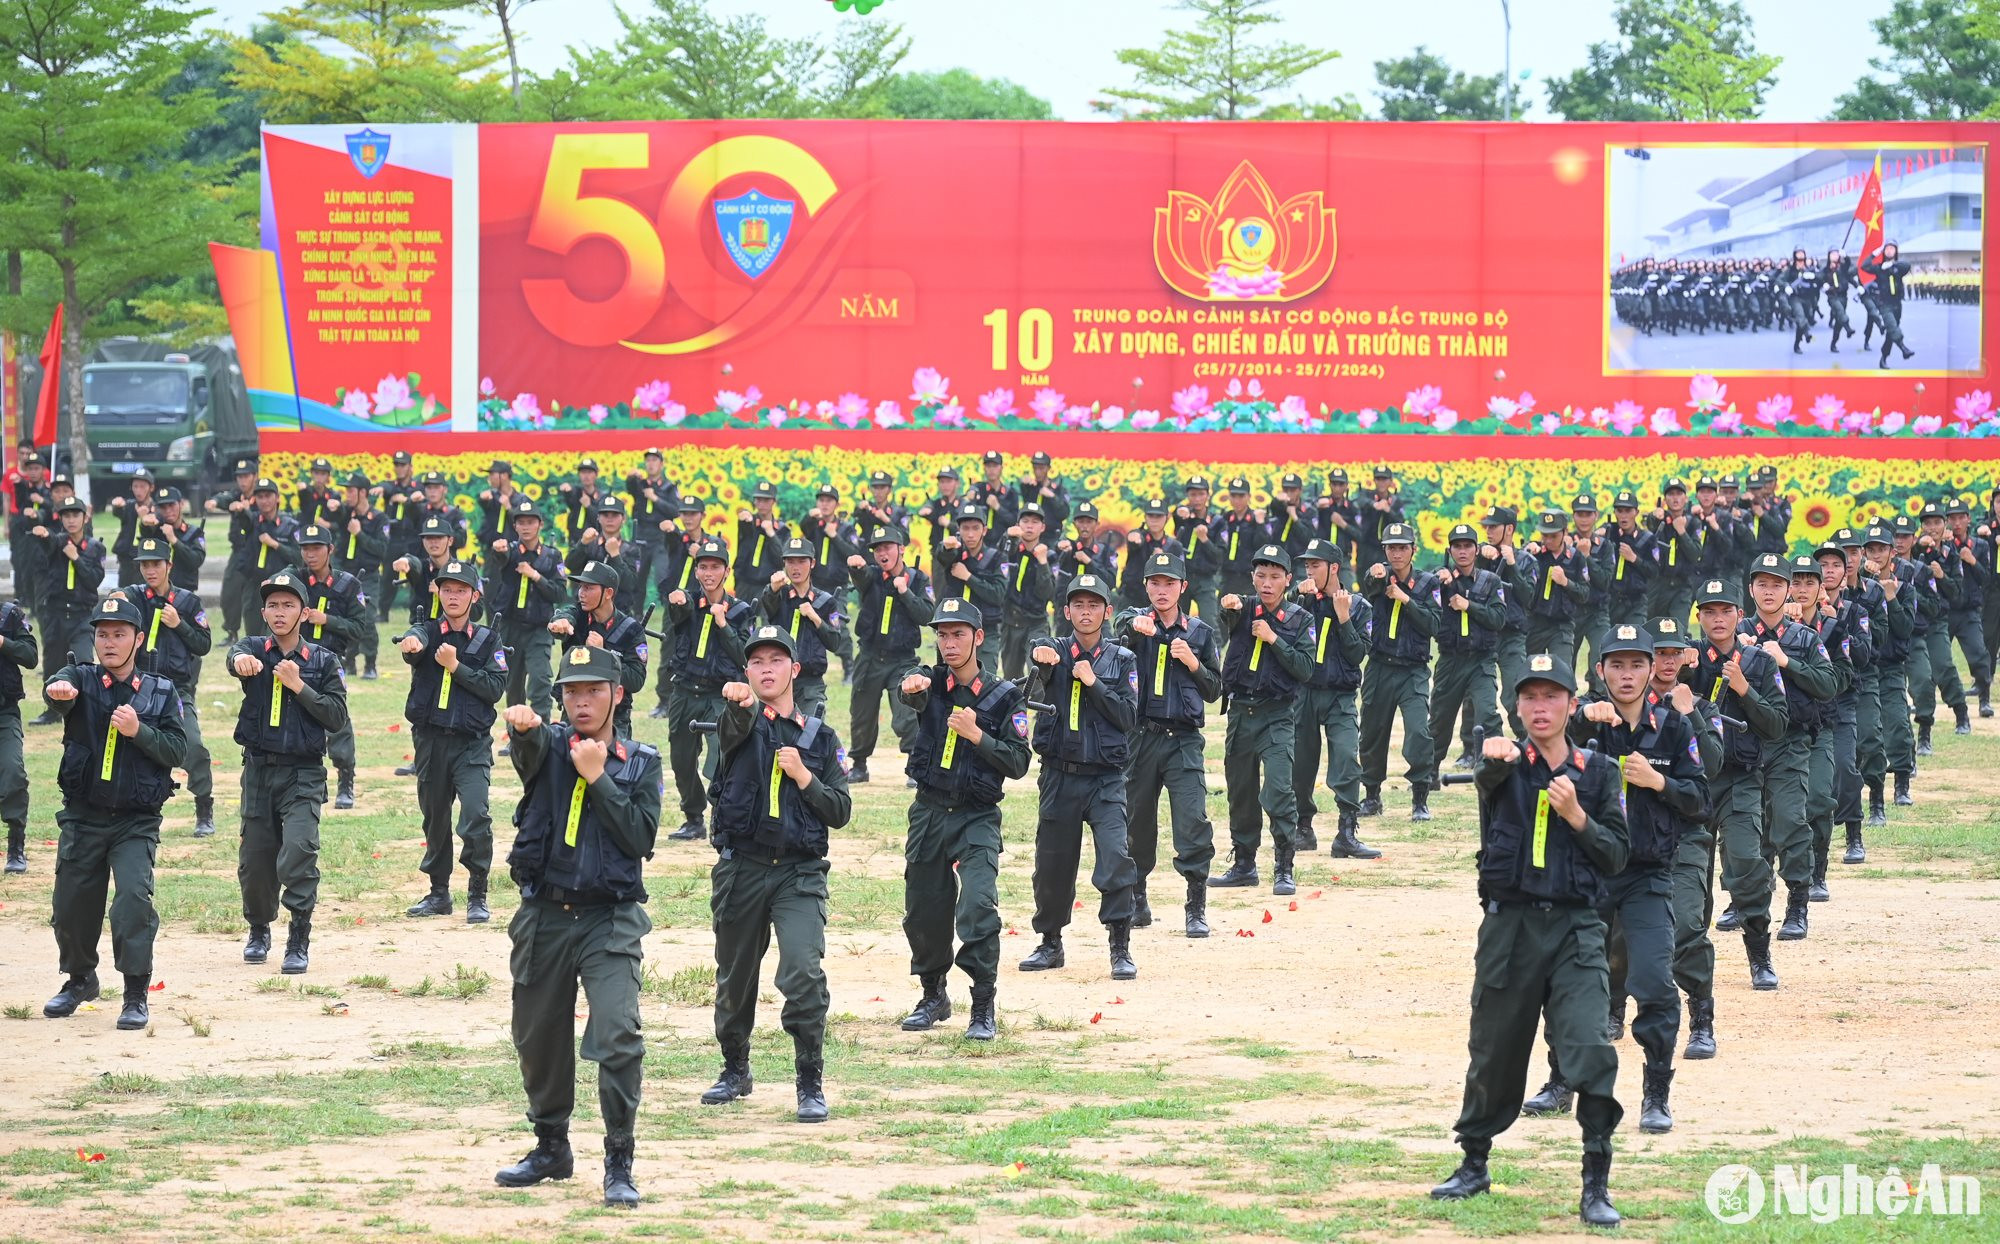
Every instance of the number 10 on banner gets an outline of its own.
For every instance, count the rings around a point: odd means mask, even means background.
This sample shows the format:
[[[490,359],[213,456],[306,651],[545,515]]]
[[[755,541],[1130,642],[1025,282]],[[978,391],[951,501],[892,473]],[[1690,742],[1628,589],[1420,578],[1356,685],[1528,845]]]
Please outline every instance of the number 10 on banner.
[[[1020,313],[1014,324],[1016,364],[1020,370],[1033,373],[1042,372],[1049,368],[1053,360],[1053,318],[1048,310],[1040,308],[1028,308]],[[991,365],[996,372],[1009,370],[1008,354],[1009,314],[1005,308],[996,308],[980,321],[991,330]]]

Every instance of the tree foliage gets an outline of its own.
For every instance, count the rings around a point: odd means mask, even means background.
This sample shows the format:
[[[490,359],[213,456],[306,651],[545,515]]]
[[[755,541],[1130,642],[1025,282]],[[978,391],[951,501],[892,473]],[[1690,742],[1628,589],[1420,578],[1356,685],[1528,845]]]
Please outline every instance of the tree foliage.
[[[1690,21],[1678,20],[1674,23],[1682,36],[1665,50],[1657,66],[1669,116],[1676,121],[1701,122],[1752,120],[1760,114],[1763,97],[1782,58],[1753,52],[1739,56],[1718,48],[1713,30]]]
[[[304,0],[268,15],[287,38],[269,47],[253,39],[237,39],[232,83],[260,99],[266,121],[274,124],[499,120],[508,116],[512,100],[494,67],[504,56],[499,43],[463,43],[465,0]]]
[[[1420,45],[1411,54],[1397,59],[1378,61],[1374,65],[1381,103],[1381,119],[1393,121],[1470,120],[1502,120],[1501,76],[1476,76],[1453,70],[1447,61]],[[1522,105],[1517,99],[1512,106],[1516,119],[1521,115]]]
[[[1340,56],[1340,52],[1284,41],[1261,42],[1258,31],[1281,20],[1268,10],[1273,0],[1180,0],[1177,8],[1197,15],[1193,28],[1169,31],[1159,48],[1124,48],[1115,53],[1119,62],[1132,70],[1135,86],[1105,89],[1106,100],[1092,102],[1096,110],[1120,117],[1166,120],[1209,119],[1232,120],[1261,118],[1286,105],[1267,103],[1268,98],[1292,87],[1303,74]],[[1338,99],[1329,107],[1343,110],[1348,101]],[[1293,104],[1294,112],[1304,112],[1311,105]],[[1289,119],[1273,114],[1267,119]]]
[[[1896,0],[1889,12],[1871,23],[1883,54],[1870,59],[1877,76],[1864,76],[1836,100],[1832,120],[1958,120],[2000,117],[2000,0]]]
[[[1768,70],[1760,76],[1744,72],[1758,63],[1752,22],[1740,3],[1730,0],[1620,0],[1614,14],[1618,39],[1589,45],[1585,64],[1568,75],[1546,82],[1550,110],[1564,119],[1575,121],[1636,121],[1689,119],[1690,95],[1722,97],[1721,79],[1738,83],[1749,101],[1733,100],[1737,118],[1758,116],[1771,78]],[[1669,56],[1685,37],[1683,23],[1704,32],[1708,51],[1693,59],[1685,52]]]
[[[981,77],[961,68],[936,73],[899,73],[888,81],[884,102],[889,117],[921,119],[1025,120],[1048,120],[1054,116],[1049,101],[1006,79]]]

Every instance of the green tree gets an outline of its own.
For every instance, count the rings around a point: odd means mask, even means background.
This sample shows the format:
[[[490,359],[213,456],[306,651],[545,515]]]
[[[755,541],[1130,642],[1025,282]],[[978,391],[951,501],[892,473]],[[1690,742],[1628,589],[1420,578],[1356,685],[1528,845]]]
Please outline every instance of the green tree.
[[[1685,98],[1677,95],[1662,63],[1683,37],[1681,23],[1688,23],[1706,32],[1712,56],[1753,59],[1755,55],[1753,24],[1741,4],[1731,0],[1620,0],[1614,14],[1619,38],[1590,45],[1585,65],[1564,77],[1550,79],[1546,84],[1551,112],[1571,121],[1639,121],[1684,119]],[[1747,116],[1761,111],[1769,75],[1747,86],[1753,99]],[[1697,69],[1683,57],[1676,72],[1685,75]],[[1713,75],[1715,68],[1703,67],[1700,75]],[[1688,89],[1683,76],[1681,91]]]
[[[518,51],[518,37],[514,26],[519,13],[538,0],[472,0],[478,8],[494,17],[500,30],[509,69],[510,94],[518,106],[522,95],[522,80]]]
[[[1119,62],[1133,70],[1134,87],[1106,89],[1107,100],[1091,102],[1096,110],[1123,117],[1169,120],[1202,119],[1253,119],[1270,107],[1265,98],[1290,88],[1303,74],[1340,56],[1339,52],[1285,41],[1259,42],[1256,37],[1259,28],[1279,22],[1277,14],[1267,12],[1273,0],[1180,0],[1176,7],[1197,15],[1193,29],[1170,31],[1158,49],[1126,48],[1115,53]],[[1290,105],[1302,111],[1307,105]]]
[[[196,166],[181,153],[187,136],[215,121],[216,101],[204,90],[169,91],[183,65],[202,45],[191,28],[202,12],[179,0],[0,0],[0,148],[12,157],[0,169],[0,249],[25,256],[22,296],[0,299],[0,319],[38,338],[50,312],[48,296],[59,297],[64,307],[64,390],[68,410],[81,409],[81,369],[87,342],[112,330],[125,298],[139,290],[205,267],[207,240],[229,235],[234,226],[229,189],[213,182],[214,166]],[[71,449],[79,472],[89,464],[81,419],[71,421]]]
[[[936,73],[899,73],[888,81],[884,103],[889,116],[914,119],[1047,120],[1054,116],[1049,102],[1010,80],[995,78],[982,78],[965,69],[957,68]]]
[[[498,74],[491,70],[503,55],[499,44],[462,44],[461,16],[466,0],[304,0],[268,16],[287,37],[272,47],[252,38],[233,41],[236,56],[231,83],[261,98],[266,122],[275,123],[480,121],[505,118],[512,104]]]
[[[1717,48],[1713,32],[1693,22],[1677,21],[1682,36],[1665,51],[1657,65],[1669,115],[1677,121],[1700,122],[1753,120],[1761,113],[1762,98],[1783,58],[1760,54],[1734,55]]]
[[[2000,116],[2000,5],[1992,0],[1895,0],[1890,12],[1871,23],[1883,53],[1869,62],[1879,76],[1865,76],[1836,100],[1832,120],[1960,120]]]
[[[1444,59],[1419,45],[1410,55],[1398,59],[1378,61],[1374,65],[1381,102],[1381,119],[1393,121],[1467,120],[1502,120],[1501,76],[1471,76],[1454,70]],[[1513,105],[1516,119],[1522,114],[1519,101]]]

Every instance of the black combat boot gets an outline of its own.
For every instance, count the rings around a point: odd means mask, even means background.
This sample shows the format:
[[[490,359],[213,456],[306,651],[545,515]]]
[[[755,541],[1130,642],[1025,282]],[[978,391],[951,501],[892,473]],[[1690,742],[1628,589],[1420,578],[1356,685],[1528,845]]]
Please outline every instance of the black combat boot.
[[[665,719],[669,717],[669,711],[666,703],[661,703],[648,713],[648,717],[652,719]]]
[[[1770,952],[1770,935],[1767,927],[1761,931],[1745,930],[1744,941],[1753,989],[1760,991],[1776,990],[1779,986],[1779,980],[1772,964]]]
[[[1150,927],[1153,922],[1153,914],[1149,904],[1144,880],[1142,880],[1134,890],[1134,913],[1130,927],[1142,929]]]
[[[43,713],[28,722],[28,726],[45,726],[55,724],[59,720],[52,710],[45,710]]]
[[[243,958],[246,963],[266,963],[271,946],[270,926],[266,924],[253,924],[249,928],[249,934],[243,950]]]
[[[1586,1226],[1614,1228],[1621,1224],[1622,1218],[1609,1199],[1608,1182],[1611,1159],[1610,1153],[1587,1153],[1583,1155],[1580,1218]]]
[[[433,879],[429,894],[406,910],[406,916],[415,917],[450,916],[454,910],[450,894],[448,881],[441,882]]]
[[[1970,735],[1972,731],[1967,706],[1962,703],[1953,707],[1955,720],[1954,733],[1960,735]]]
[[[537,1124],[535,1128],[536,1146],[519,1162],[496,1172],[495,1183],[505,1187],[529,1187],[548,1180],[566,1180],[573,1175],[573,1155],[568,1139],[567,1126],[562,1124],[548,1125]]]
[[[1020,972],[1035,972],[1063,968],[1065,961],[1060,932],[1043,934],[1041,945],[1018,965]]]
[[[1432,816],[1427,804],[1428,789],[1424,783],[1417,783],[1412,785],[1412,805],[1410,819],[1414,822],[1426,822],[1431,820]]]
[[[1690,999],[1688,1004],[1689,1032],[1683,1058],[1690,1060],[1706,1060],[1714,1057],[1716,1052],[1714,1029],[1715,1004],[1713,997],[1704,999]]]
[[[796,1062],[796,1119],[802,1123],[823,1123],[829,1118],[829,1111],[823,1087],[823,1066],[820,1061],[801,1058]]]
[[[1185,936],[1191,939],[1203,939],[1209,936],[1210,930],[1206,915],[1206,894],[1209,882],[1204,878],[1188,878],[1187,883],[1187,894],[1184,907],[1185,917]]]
[[[44,1005],[43,1012],[47,1018],[68,1018],[84,1003],[95,1001],[100,995],[99,981],[94,972],[82,977],[72,976],[66,979],[60,990]]]
[[[1305,818],[1300,820],[1295,830],[1294,838],[1296,850],[1311,852],[1318,850],[1318,842],[1311,818]]]
[[[1295,847],[1275,847],[1273,894],[1279,896],[1289,896],[1296,894],[1296,885],[1294,875]]]
[[[1917,738],[1915,754],[1920,757],[1934,755],[1934,749],[1931,736],[1934,719],[1928,718],[1917,718],[1916,722],[1917,726]]]
[[[10,825],[8,829],[7,855],[5,869],[7,873],[25,873],[27,869],[27,859],[25,850],[26,840],[25,825]]]
[[[1893,801],[1896,806],[1903,807],[1914,806],[1914,801],[1911,794],[1911,773],[1896,773],[1894,777]]]
[[[975,986],[972,991],[971,1011],[966,1036],[969,1040],[992,1041],[997,1037],[996,990],[995,985]]]
[[[312,918],[309,913],[294,913],[289,920],[287,943],[281,967],[281,973],[291,975],[304,974],[309,968],[309,947]]]
[[[1643,1084],[1640,1128],[1642,1132],[1654,1134],[1670,1132],[1674,1126],[1669,1107],[1669,1094],[1674,1072],[1671,1066],[1654,1066],[1649,1064],[1644,1067],[1642,1075]]]
[[[365,668],[361,675],[362,680],[369,681],[377,680],[379,676],[376,657],[372,656],[366,658]]]
[[[1884,827],[1887,823],[1883,784],[1880,780],[1870,781],[1868,786],[1869,798],[1869,809],[1867,824],[1871,827]]]
[[[871,779],[865,760],[852,763],[848,776],[849,785],[860,784],[867,784]]]
[[[1336,834],[1329,853],[1333,858],[1378,859],[1381,855],[1380,851],[1368,846],[1358,839],[1358,812],[1354,809],[1342,807]]]
[[[1976,684],[1978,703],[1978,711],[1981,718],[1993,718],[1995,713],[1990,700],[1990,681]]]
[[[1608,1043],[1615,1043],[1623,1038],[1625,1031],[1625,1019],[1627,998],[1621,996],[1611,999],[1605,1031],[1605,1038]]]
[[[1809,902],[1825,902],[1830,900],[1830,891],[1827,885],[1826,878],[1830,855],[1830,844],[1823,851],[1816,843],[1813,875],[1807,887],[1807,897]],[[1849,829],[1850,841],[1858,834],[1858,826],[1854,826]]]
[[[607,1135],[604,1142],[603,1202],[606,1207],[635,1208],[641,1201],[633,1179],[634,1141],[630,1135],[615,1137]]]
[[[1778,940],[1802,940],[1808,936],[1808,923],[1809,885],[1805,883],[1787,883],[1788,892],[1785,916],[1776,936]]]
[[[1488,1159],[1491,1144],[1490,1140],[1462,1137],[1459,1142],[1464,1153],[1461,1163],[1448,1179],[1430,1191],[1430,1197],[1439,1200],[1462,1200],[1488,1192],[1491,1186],[1488,1168]]]
[[[214,819],[214,801],[211,795],[206,797],[197,796],[195,800],[195,816],[194,837],[204,838],[215,835],[216,830]]]
[[[468,886],[468,903],[466,920],[468,924],[482,924],[490,921],[491,915],[488,903],[488,876],[483,873],[470,874]]]
[[[1726,908],[1722,916],[1716,921],[1714,926],[1717,931],[1726,932],[1735,932],[1742,928],[1743,918],[1734,906],[1732,901]]]
[[[1365,817],[1378,815],[1383,811],[1379,786],[1370,786],[1365,788],[1364,797],[1358,809],[1358,816]]]
[[[748,1047],[732,1050],[725,1048],[722,1068],[715,1084],[701,1094],[700,1101],[705,1105],[726,1104],[751,1095],[754,1085],[754,1079],[751,1072]]]
[[[1130,952],[1130,923],[1121,921],[1106,925],[1107,933],[1111,974],[1113,981],[1135,980],[1139,972]]]
[[[1846,848],[1842,862],[1849,865],[1866,863],[1866,853],[1861,825],[1849,823],[1846,828]]]
[[[946,987],[946,975],[939,975],[922,977],[923,994],[911,1013],[902,1020],[900,1026],[905,1031],[927,1031],[952,1016],[952,1009]]]
[[[1236,888],[1256,886],[1259,882],[1259,876],[1255,861],[1254,853],[1239,851],[1235,852],[1231,866],[1221,877],[1213,878],[1209,884],[1216,888]]]
[[[352,809],[355,805],[355,796],[354,787],[355,775],[352,769],[337,770],[338,784],[336,798],[333,805],[336,810]]]
[[[684,822],[681,827],[668,836],[670,841],[691,841],[700,840],[706,837],[706,831],[704,821],[699,817],[694,817]]]
[[[115,1026],[120,1030],[132,1031],[145,1029],[149,1025],[148,991],[151,981],[150,974],[125,974],[122,1007]]]
[[[394,775],[400,777],[414,776],[416,771],[413,766],[406,765],[398,766],[394,769]]]
[[[1574,1091],[1557,1073],[1552,1071],[1549,1080],[1537,1094],[1523,1102],[1521,1113],[1530,1117],[1543,1117],[1570,1113],[1574,1099]]]

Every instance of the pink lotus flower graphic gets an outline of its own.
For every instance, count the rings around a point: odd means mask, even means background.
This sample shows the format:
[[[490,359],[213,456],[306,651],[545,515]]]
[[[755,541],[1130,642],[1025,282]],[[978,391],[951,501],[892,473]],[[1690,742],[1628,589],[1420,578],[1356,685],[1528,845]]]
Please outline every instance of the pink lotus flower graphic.
[[[1513,400],[1503,396],[1496,395],[1488,398],[1487,415],[1504,422],[1513,418],[1521,409],[1520,405]]]
[[[1244,393],[1243,385],[1240,379],[1233,378],[1228,381],[1225,392],[1230,399],[1239,399]]]
[[[1206,387],[1191,384],[1188,388],[1174,392],[1172,399],[1172,409],[1178,415],[1191,419],[1200,417],[1210,412],[1209,393]]]
[[[677,401],[668,400],[659,409],[659,417],[662,423],[667,426],[675,426],[684,420],[686,413],[685,406]]]
[[[1851,434],[1860,435],[1868,433],[1874,425],[1874,412],[1865,410],[1857,410],[1847,414],[1840,421],[1842,429]]]
[[[891,428],[903,426],[907,423],[898,402],[886,399],[877,404],[874,411],[874,420],[877,428]],[[941,419],[947,412],[957,410],[962,417],[962,409],[954,403],[937,411],[933,419]]]
[[[1742,413],[1732,405],[1727,409],[1717,412],[1710,423],[1710,431],[1717,434],[1734,434],[1741,431]]]
[[[935,405],[943,402],[947,397],[950,381],[941,375],[937,369],[930,367],[919,367],[913,374],[911,400],[920,405]]]
[[[1264,391],[1260,380],[1252,379],[1247,382],[1245,389],[1248,396],[1253,400],[1261,399]]]
[[[1357,412],[1356,419],[1357,425],[1364,430],[1372,428],[1379,419],[1379,412],[1372,408],[1364,408]]]
[[[954,401],[934,412],[933,426],[953,428],[965,428],[967,419],[962,405]],[[898,412],[891,423],[885,423],[878,414],[878,426],[900,426],[904,421]]]
[[[536,395],[529,393],[520,393],[515,397],[509,407],[508,417],[515,420],[532,421],[542,419],[542,412]]]
[[[1993,411],[1993,403],[1991,393],[1985,390],[1974,390],[1956,398],[1952,415],[1960,424],[1968,426],[1989,420]]]
[[[1913,419],[1910,426],[1913,433],[1919,436],[1928,436],[1934,434],[1942,428],[1942,419],[1936,416],[1924,415]]]
[[[1793,417],[1793,399],[1787,394],[1779,393],[1761,400],[1757,404],[1756,417],[1758,421],[1767,427],[1774,427],[1779,424],[1791,422]]]
[[[840,420],[848,426],[853,427],[866,418],[870,408],[866,399],[855,393],[849,392],[841,395],[837,402],[835,409]]]
[[[1037,392],[1029,407],[1034,417],[1045,424],[1053,424],[1066,405],[1065,395],[1046,387]]]
[[[1142,431],[1149,430],[1157,426],[1160,421],[1159,411],[1147,409],[1133,411],[1129,422],[1132,429]]]
[[[980,396],[977,403],[977,410],[982,419],[995,421],[1013,414],[1015,410],[1015,395],[1011,389],[996,388]]]
[[[1714,411],[1726,402],[1726,387],[1717,381],[1713,375],[1699,374],[1691,378],[1686,406],[1698,412]]]
[[[636,389],[631,402],[632,408],[636,411],[663,411],[671,399],[671,385],[666,380],[654,380]]]
[[[1073,428],[1081,428],[1089,426],[1094,421],[1094,416],[1089,407],[1078,405],[1073,405],[1066,408],[1061,416],[1061,422],[1064,427]]]
[[[1658,407],[1650,420],[1650,429],[1653,434],[1663,436],[1679,432],[1683,429],[1678,412],[1669,407]]]
[[[341,412],[355,418],[366,420],[371,418],[373,413],[371,397],[367,392],[359,389],[348,389],[344,395],[341,406]]]
[[[1832,430],[1847,411],[1843,400],[1833,394],[1821,394],[1807,411],[1809,416],[1820,429]]]
[[[482,377],[479,386],[480,395],[484,398],[493,398],[497,392],[495,384],[491,376]]]
[[[1304,399],[1296,395],[1288,395],[1278,406],[1274,416],[1281,422],[1291,426],[1304,426],[1311,418],[1311,412]]]
[[[601,404],[594,404],[587,410],[587,418],[592,425],[601,425],[609,416],[609,409]]]
[[[1433,385],[1426,385],[1407,393],[1403,405],[1402,412],[1405,418],[1420,421],[1426,420],[1442,403],[1442,392],[1440,387]]]
[[[1626,399],[1614,403],[1609,415],[1609,423],[1611,428],[1620,435],[1630,435],[1644,423],[1646,415],[1643,407],[1637,402]]]
[[[1603,406],[1597,406],[1590,409],[1585,417],[1590,426],[1601,429],[1609,425],[1611,421],[1611,411]]]
[[[1446,407],[1438,407],[1433,411],[1431,425],[1433,429],[1440,432],[1447,431],[1456,425],[1459,420],[1459,415],[1454,409]]]
[[[1097,419],[1097,425],[1100,429],[1109,430],[1119,426],[1125,421],[1125,413],[1122,407],[1114,406],[1103,407]]]
[[[374,414],[378,416],[409,409],[416,405],[406,380],[392,375],[386,375],[378,382],[373,398]]]
[[[1255,275],[1241,276],[1232,273],[1224,266],[1207,275],[1207,288],[1211,297],[1218,299],[1244,299],[1273,298],[1279,296],[1283,289],[1282,274],[1269,268]]]
[[[735,416],[747,407],[754,409],[761,400],[761,392],[754,386],[750,386],[747,390],[741,393],[729,390],[718,391],[715,396],[715,406],[728,416]]]
[[[1562,425],[1562,419],[1557,414],[1544,414],[1540,420],[1540,429],[1543,435],[1547,436],[1554,435]]]
[[[1903,431],[1907,423],[1907,417],[1903,412],[1893,411],[1883,416],[1877,430],[1883,435],[1895,435]]]

